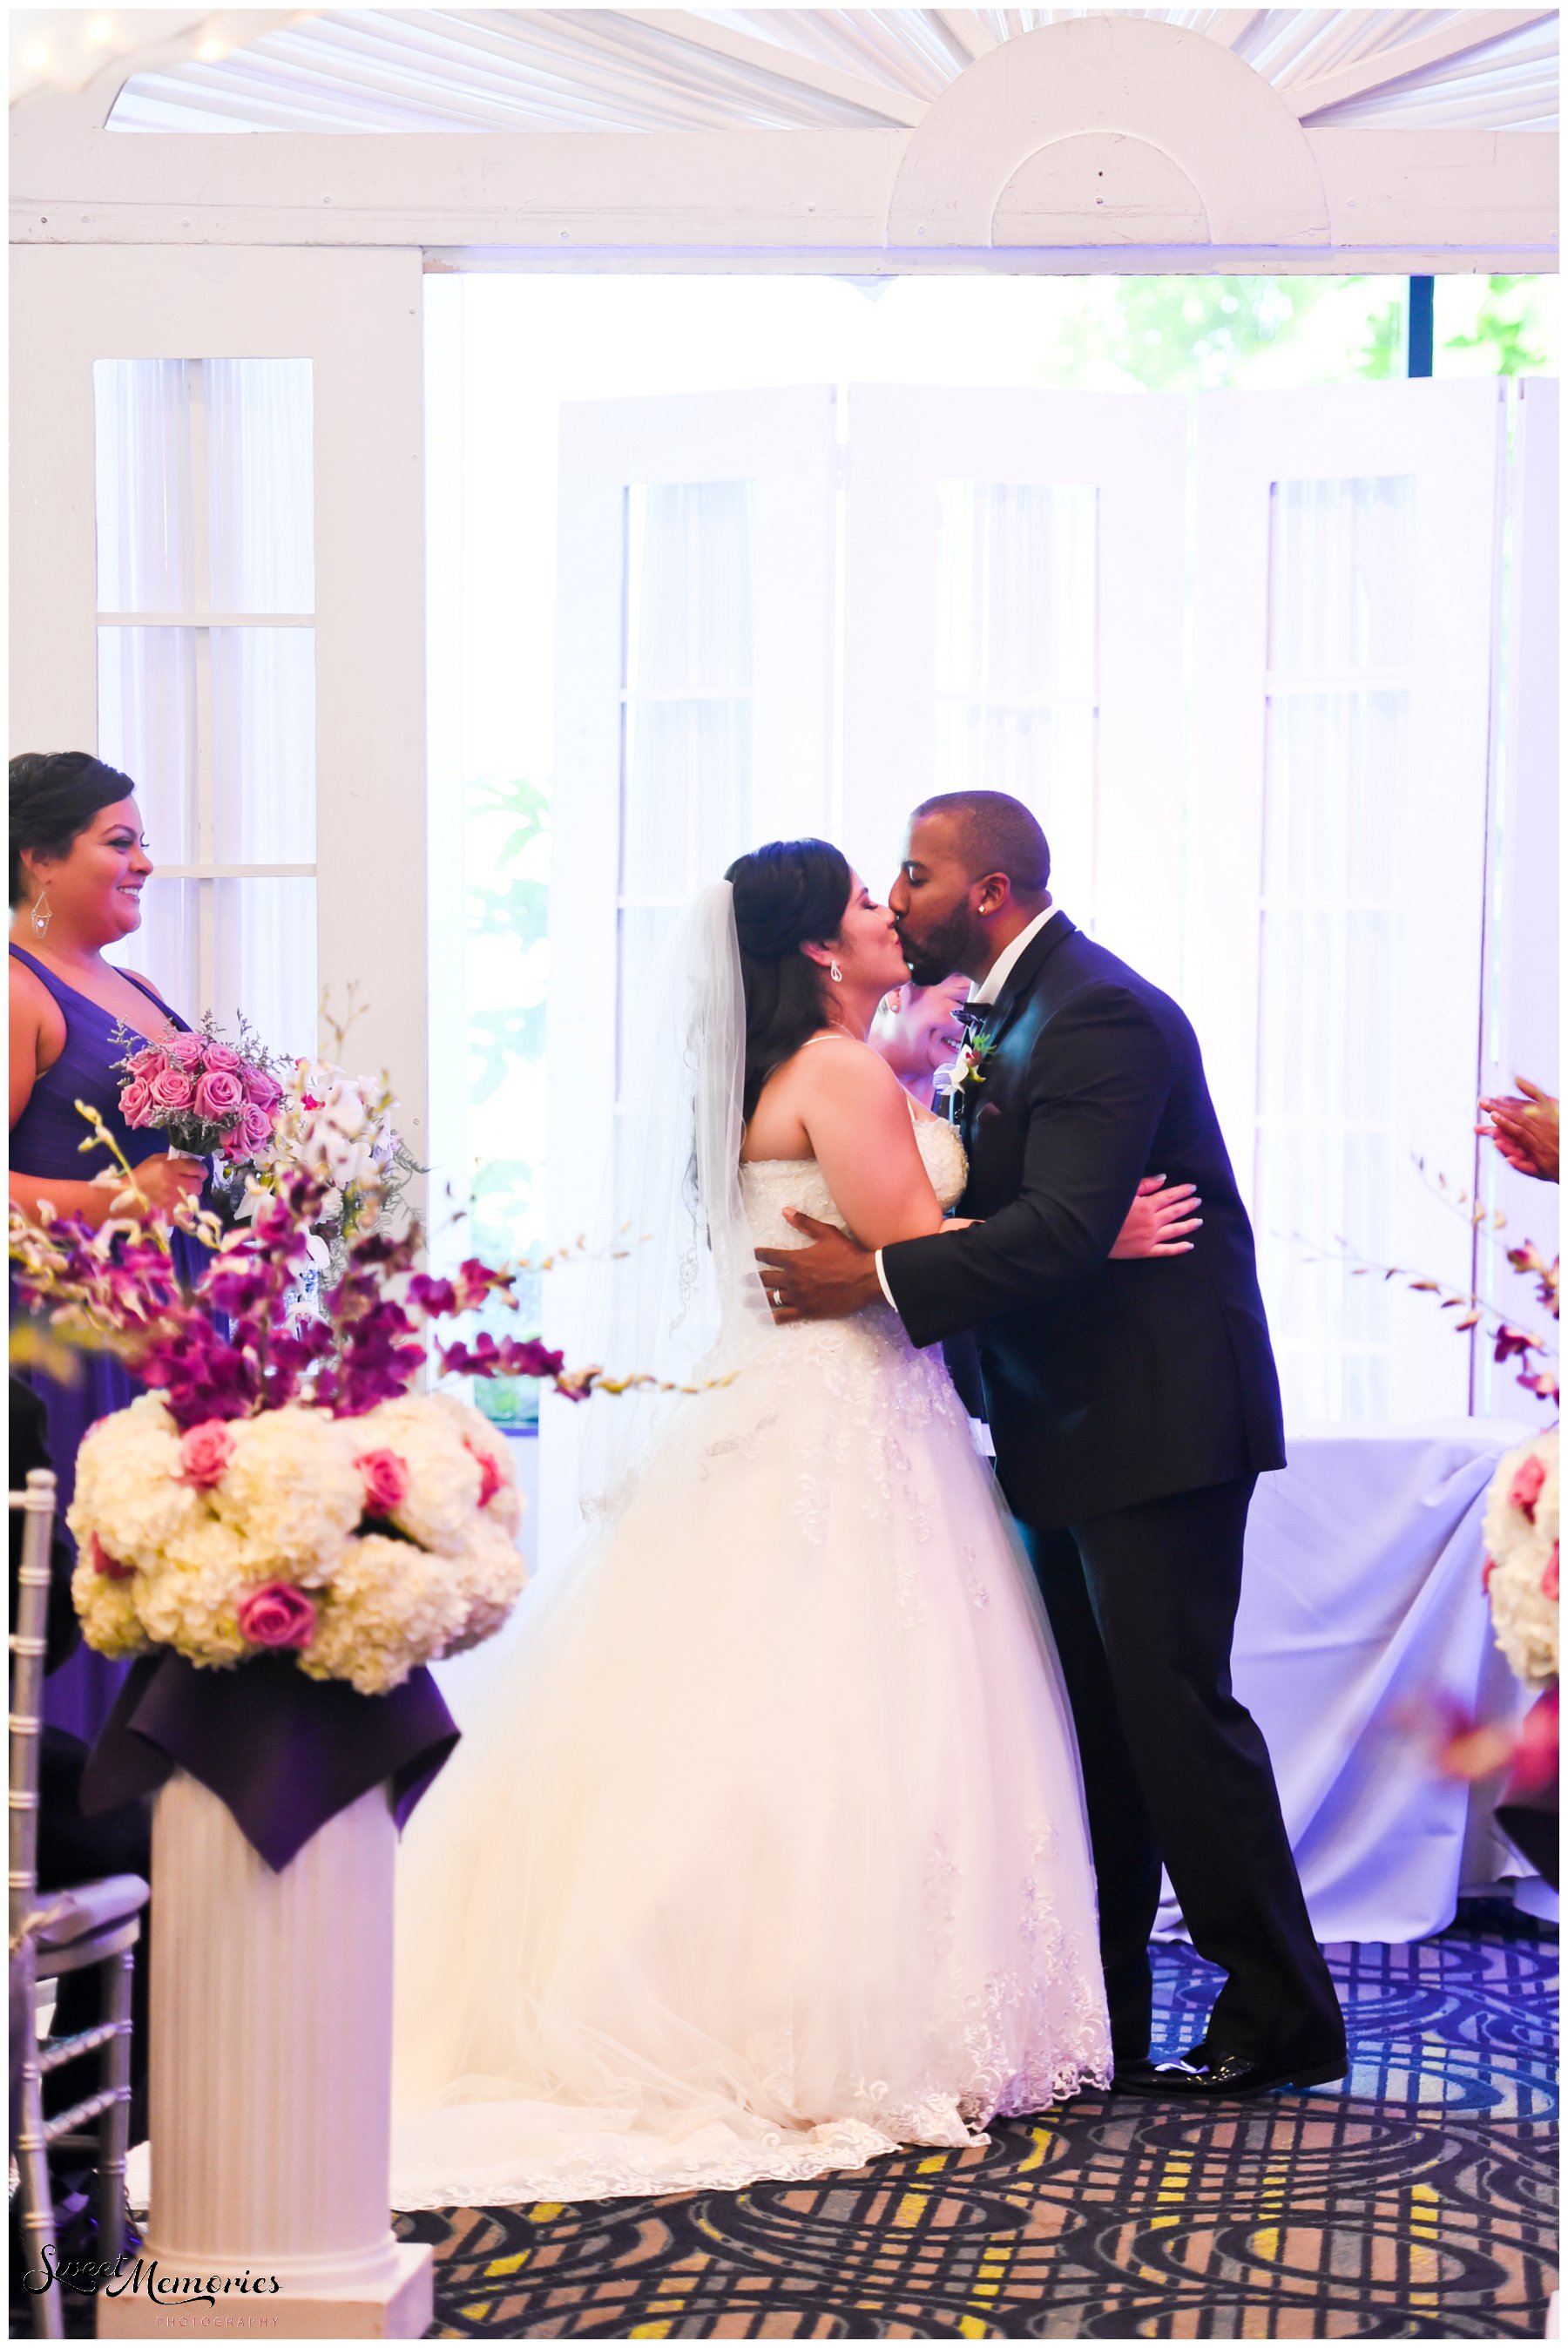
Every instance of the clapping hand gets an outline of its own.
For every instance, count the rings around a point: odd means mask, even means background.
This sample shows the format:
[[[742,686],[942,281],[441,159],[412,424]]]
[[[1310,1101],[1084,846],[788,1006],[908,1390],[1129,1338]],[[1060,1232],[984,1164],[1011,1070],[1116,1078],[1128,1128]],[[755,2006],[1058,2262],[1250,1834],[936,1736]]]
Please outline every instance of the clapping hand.
[[[1491,1138],[1507,1163],[1522,1174],[1556,1184],[1559,1179],[1559,1100],[1522,1077],[1517,1079],[1522,1097],[1482,1097],[1479,1107],[1491,1123],[1477,1125],[1475,1131]]]

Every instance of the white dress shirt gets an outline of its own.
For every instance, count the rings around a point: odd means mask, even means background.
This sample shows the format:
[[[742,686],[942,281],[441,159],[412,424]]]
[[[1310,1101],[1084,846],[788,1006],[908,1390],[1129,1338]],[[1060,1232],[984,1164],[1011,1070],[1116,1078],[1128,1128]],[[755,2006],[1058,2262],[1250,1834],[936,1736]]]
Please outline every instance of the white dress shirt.
[[[974,987],[968,999],[970,1004],[983,1006],[994,1004],[1011,973],[1025,951],[1061,909],[1050,903],[999,953],[983,981]],[[887,1303],[897,1308],[883,1266],[882,1251],[879,1248],[875,1253],[875,1266],[879,1285]]]

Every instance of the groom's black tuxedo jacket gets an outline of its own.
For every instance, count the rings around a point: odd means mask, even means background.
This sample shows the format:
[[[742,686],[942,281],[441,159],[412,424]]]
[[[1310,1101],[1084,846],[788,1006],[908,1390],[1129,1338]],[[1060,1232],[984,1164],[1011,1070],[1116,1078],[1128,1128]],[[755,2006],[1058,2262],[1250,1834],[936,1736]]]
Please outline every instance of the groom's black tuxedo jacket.
[[[977,1229],[894,1244],[882,1251],[885,1277],[913,1341],[923,1347],[965,1328],[975,1331],[1000,1481],[1015,1515],[1042,1529],[1078,1523],[1145,1500],[1284,1466],[1279,1391],[1256,1274],[1253,1238],[1206,1086],[1196,1035],[1177,1004],[1057,912],[1020,957],[980,1034],[992,1039],[980,1084],[967,1087],[960,1122],[970,1167],[960,1213],[985,1219]],[[1107,1261],[1141,1179],[1151,1172],[1198,1185],[1204,1224],[1190,1255],[1137,1261]]]

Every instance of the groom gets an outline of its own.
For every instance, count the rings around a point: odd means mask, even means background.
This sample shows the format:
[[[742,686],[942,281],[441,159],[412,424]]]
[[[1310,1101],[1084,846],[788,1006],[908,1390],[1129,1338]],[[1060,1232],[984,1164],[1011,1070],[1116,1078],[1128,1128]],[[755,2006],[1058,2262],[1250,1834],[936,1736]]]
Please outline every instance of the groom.
[[[1211,1102],[1194,1033],[1175,1004],[1081,932],[1050,899],[1047,840],[1029,810],[1007,795],[976,790],[936,797],[916,809],[890,902],[916,983],[962,972],[971,980],[970,1073],[956,1099],[970,1172],[961,1210],[976,1226],[868,1252],[834,1228],[792,1213],[811,1246],[758,1251],[784,1317],[837,1317],[886,1295],[919,1346],[975,1331],[1002,1489],[1023,1533],[1051,1622],[1076,1721],[1098,1884],[1102,1942],[1119,2089],[1195,2101],[1336,2080],[1347,2067],[1343,2018],[1297,1881],[1264,1738],[1231,1688],[1229,1662],[1248,1507],[1258,1473],[1284,1466],[1279,1395],[1246,1218]],[[1202,2039],[1180,2063],[1152,2065],[1150,1941],[1164,1861],[1195,1948],[1227,1974]],[[1159,1261],[1108,1260],[1141,1178],[1153,1172],[1197,1185],[1205,1227],[1192,1253]]]

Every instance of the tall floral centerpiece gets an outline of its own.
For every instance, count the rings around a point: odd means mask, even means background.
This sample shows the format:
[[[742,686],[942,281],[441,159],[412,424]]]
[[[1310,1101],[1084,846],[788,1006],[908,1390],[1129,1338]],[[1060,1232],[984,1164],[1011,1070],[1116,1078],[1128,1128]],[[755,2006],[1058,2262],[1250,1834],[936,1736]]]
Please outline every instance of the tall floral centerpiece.
[[[309,1095],[302,1075],[278,1148],[262,1142],[238,1230],[193,1207],[178,1215],[211,1251],[193,1292],[181,1291],[166,1240],[145,1220],[11,1222],[12,1262],[20,1289],[64,1339],[120,1353],[148,1390],[92,1429],[82,1445],[69,1521],[79,1549],[73,1586],[87,1642],[132,1667],[84,1777],[84,1805],[100,1808],[155,1790],[149,2261],[241,2291],[257,2272],[277,2280],[290,2333],[419,2335],[430,2319],[429,2250],[395,2241],[389,2228],[392,1891],[395,1831],[455,1744],[457,1731],[425,1666],[496,1632],[523,1588],[518,1498],[506,1438],[455,1392],[417,1390],[425,1374],[538,1375],[575,1399],[610,1382],[524,1336],[465,1344],[451,1323],[483,1303],[515,1302],[518,1272],[471,1259],[447,1278],[420,1269],[418,1230],[392,1232],[380,1216],[393,1150],[366,1137],[342,1087]],[[138,2335],[168,2329],[168,2309],[128,2289],[100,2302],[100,2330]],[[314,1303],[302,1278],[326,1228],[342,1267]]]

